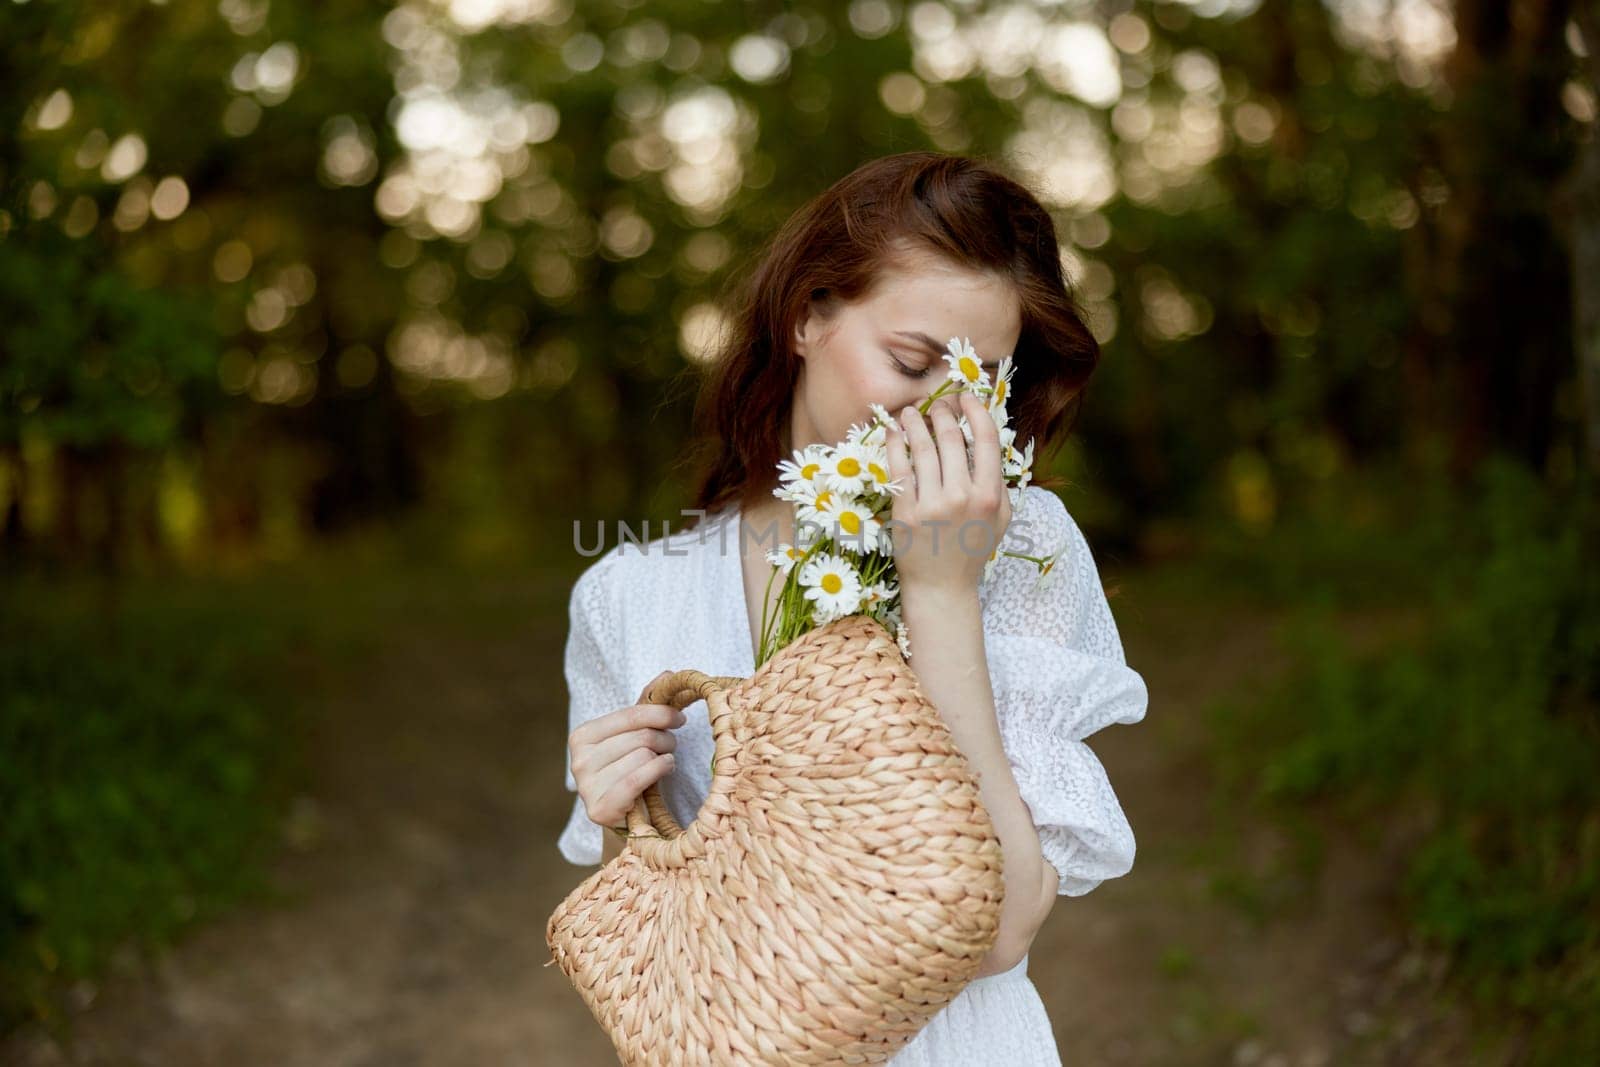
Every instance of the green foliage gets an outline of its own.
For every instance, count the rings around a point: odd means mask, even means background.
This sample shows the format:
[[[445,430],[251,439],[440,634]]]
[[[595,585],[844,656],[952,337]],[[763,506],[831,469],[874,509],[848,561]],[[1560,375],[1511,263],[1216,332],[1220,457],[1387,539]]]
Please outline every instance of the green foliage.
[[[1556,499],[1513,463],[1489,464],[1478,500],[1451,516],[1459,535],[1456,554],[1415,561],[1438,578],[1433,595],[1435,626],[1420,644],[1358,655],[1314,606],[1289,638],[1299,666],[1289,681],[1256,707],[1220,706],[1216,720],[1218,757],[1227,779],[1244,783],[1269,805],[1298,805],[1327,801],[1370,821],[1418,805],[1427,830],[1406,871],[1403,890],[1413,922],[1424,935],[1453,951],[1463,983],[1484,1002],[1527,1011],[1540,1062],[1579,1062],[1600,1052],[1600,795],[1600,571],[1593,557],[1595,515],[1584,503]]]
[[[1575,423],[1556,400],[1571,372],[1565,267],[1544,193],[1581,138],[1559,90],[1573,56],[1553,46],[1525,70],[1504,69],[1493,20],[1456,27],[1461,46],[1485,63],[1436,69],[1362,41],[1339,6],[1307,0],[1236,10],[1139,1],[1093,15],[1110,42],[1064,64],[1079,46],[1028,46],[1057,32],[1089,33],[1083,12],[1036,4],[996,23],[981,5],[765,5],[597,0],[527,18],[428,4],[123,2],[0,5],[0,380],[0,458],[23,418],[80,447],[119,435],[138,447],[194,454],[210,472],[202,528],[266,544],[287,524],[328,530],[412,505],[500,507],[523,522],[560,498],[588,516],[676,504],[684,494],[693,324],[791,212],[867,159],[928,148],[995,158],[1036,191],[1053,211],[1076,292],[1105,352],[1082,408],[1080,476],[1127,522],[1188,520],[1243,473],[1252,507],[1288,514],[1299,487],[1442,444],[1471,463],[1480,439],[1575,468]],[[114,536],[134,536],[158,492],[133,484]],[[276,458],[238,462],[244,451],[305,453],[304,475],[273,485]],[[74,509],[39,507],[21,539],[43,544]],[[1540,9],[1527,37],[1555,43],[1562,14]],[[55,460],[39,458],[21,479],[43,496]],[[574,439],[588,445],[560,464],[526,462]],[[107,166],[115,144],[138,144],[137,161]],[[282,523],[248,500],[282,498]],[[956,46],[996,34],[1002,48]],[[752,65],[752,43],[778,59]],[[74,485],[121,478],[93,470]],[[417,487],[419,466],[444,472]]]
[[[147,450],[174,443],[184,418],[210,406],[218,396],[215,386],[216,339],[198,301],[170,291],[139,286],[117,270],[107,268],[92,245],[70,240],[41,226],[33,232],[0,243],[0,349],[9,355],[0,365],[0,442],[18,441],[22,420],[49,440],[83,447],[116,441]]]
[[[7,615],[0,633],[0,861],[0,1030],[28,1016],[55,1022],[54,994],[62,983],[96,974],[120,944],[154,946],[260,888],[284,777],[293,710],[274,674],[285,631],[262,616],[238,613],[226,600],[208,604],[129,600],[100,614],[36,598]]]

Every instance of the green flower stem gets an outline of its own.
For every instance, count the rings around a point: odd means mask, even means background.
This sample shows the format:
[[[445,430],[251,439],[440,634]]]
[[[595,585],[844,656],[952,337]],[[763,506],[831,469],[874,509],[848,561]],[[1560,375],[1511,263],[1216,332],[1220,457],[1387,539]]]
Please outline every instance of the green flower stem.
[[[819,538],[806,551],[805,555],[789,568],[776,611],[768,622],[765,603],[763,609],[763,629],[760,653],[756,664],[757,668],[779,649],[804,630],[807,617],[806,602],[799,588],[799,571],[810,559],[831,542],[828,538]],[[770,586],[779,569],[774,565],[773,575],[769,576],[768,587],[770,598]],[[772,636],[769,632],[772,625],[777,625],[778,633]]]
[[[764,588],[762,607],[762,615],[760,629],[760,647],[758,651],[758,660],[765,658],[759,654],[765,650],[768,632],[768,608],[770,600],[771,585],[779,570],[778,565],[774,565]]]

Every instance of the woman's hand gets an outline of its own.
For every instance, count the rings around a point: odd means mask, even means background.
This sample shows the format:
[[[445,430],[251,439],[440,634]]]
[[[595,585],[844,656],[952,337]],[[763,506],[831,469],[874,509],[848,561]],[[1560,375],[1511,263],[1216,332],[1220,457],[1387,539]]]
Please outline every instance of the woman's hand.
[[[901,586],[967,592],[975,590],[986,562],[1011,520],[1011,505],[1002,474],[998,428],[979,398],[963,391],[958,398],[943,397],[933,403],[927,422],[914,406],[899,413],[900,430],[890,426],[886,432],[891,479],[900,478],[903,489],[894,496],[891,513],[895,563]],[[965,414],[974,436],[970,466],[967,447],[955,414]]]
[[[675,761],[676,739],[670,729],[685,724],[685,712],[670,705],[641,703],[620,708],[583,723],[569,735],[569,751],[572,771],[589,820],[608,829],[626,824],[628,812],[645,789],[671,771]]]

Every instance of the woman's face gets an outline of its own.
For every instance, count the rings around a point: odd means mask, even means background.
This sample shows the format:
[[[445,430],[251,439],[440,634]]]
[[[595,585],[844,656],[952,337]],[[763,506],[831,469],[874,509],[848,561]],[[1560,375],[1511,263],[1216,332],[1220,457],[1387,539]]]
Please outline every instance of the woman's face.
[[[790,449],[814,443],[832,444],[844,439],[851,425],[871,420],[870,404],[876,402],[897,416],[903,407],[920,402],[939,386],[949,368],[942,355],[950,338],[968,338],[992,378],[1001,359],[1013,353],[1021,332],[1021,302],[1012,284],[999,276],[974,271],[925,252],[902,255],[898,265],[885,267],[872,294],[853,304],[834,306],[829,314],[809,313],[795,328],[795,353],[802,359],[789,427]]]

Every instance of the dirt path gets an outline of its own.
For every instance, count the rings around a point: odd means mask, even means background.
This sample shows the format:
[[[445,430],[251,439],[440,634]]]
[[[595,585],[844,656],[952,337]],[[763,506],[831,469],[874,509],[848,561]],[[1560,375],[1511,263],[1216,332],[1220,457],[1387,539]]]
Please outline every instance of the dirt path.
[[[97,989],[85,988],[70,1047],[25,1033],[0,1046],[0,1062],[27,1067],[58,1064],[263,1067],[378,1067],[614,1063],[607,1044],[549,956],[543,940],[545,918],[586,872],[565,862],[554,846],[571,801],[561,785],[566,720],[559,662],[565,618],[558,612],[512,612],[513,626],[459,625],[461,606],[442,614],[421,603],[397,614],[377,660],[316,697],[311,794],[297,803],[275,873],[287,896],[281,905],[249,909],[200,930],[152,967],[125,965]],[[1283,832],[1217,803],[1196,746],[1204,701],[1273,667],[1272,619],[1239,610],[1220,627],[1133,581],[1115,603],[1130,663],[1144,673],[1153,697],[1146,721],[1092,739],[1136,829],[1140,852],[1133,872],[1080,898],[1063,897],[1031,952],[1030,970],[1053,1018],[1065,1063],[1299,1065],[1465,1062],[1464,1027],[1430,993],[1438,967],[1399,939],[1387,895],[1388,852],[1404,841],[1332,839],[1325,872],[1303,885],[1276,873],[1288,842]],[[520,594],[500,587],[494,595],[501,608]]]
[[[1293,833],[1221,796],[1203,755],[1204,707],[1215,696],[1264,688],[1287,664],[1276,638],[1277,614],[1236,605],[1198,617],[1193,600],[1156,593],[1157,584],[1131,575],[1115,605],[1129,663],[1144,674],[1152,696],[1147,719],[1133,727],[1116,726],[1091,739],[1127,812],[1139,845],[1134,871],[1079,898],[1062,898],[1030,954],[1030,972],[1051,1013],[1065,1064],[1322,1066],[1326,1065],[1500,1063],[1496,1055],[1469,1052],[1467,1020],[1438,994],[1444,962],[1408,943],[1391,892],[1412,832],[1400,824],[1348,832],[1324,826],[1323,864],[1310,877],[1297,873]],[[1412,618],[1349,619],[1349,636],[1360,645],[1415,624]]]

